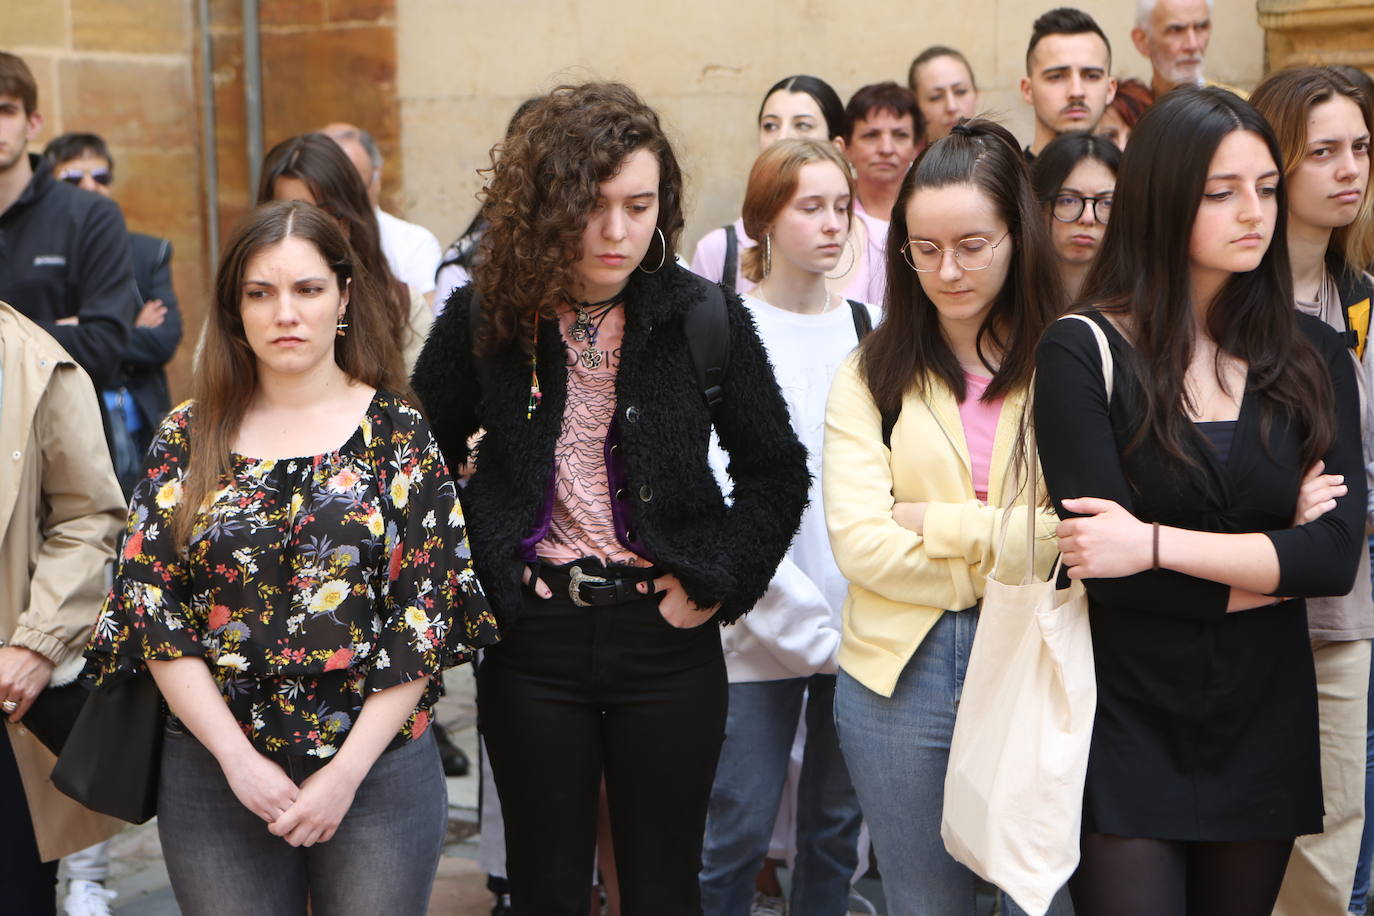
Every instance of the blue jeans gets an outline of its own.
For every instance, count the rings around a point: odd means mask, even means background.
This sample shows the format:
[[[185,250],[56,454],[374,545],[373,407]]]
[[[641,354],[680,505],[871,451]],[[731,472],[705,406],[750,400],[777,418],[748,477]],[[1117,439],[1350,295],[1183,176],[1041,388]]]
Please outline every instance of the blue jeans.
[[[357,789],[352,805],[331,840],[308,847],[295,847],[268,832],[268,825],[237,801],[213,755],[188,732],[174,722],[167,729],[160,776],[158,830],[170,880],[180,911],[187,916],[236,916],[247,913],[305,916],[308,910],[315,916],[374,916],[380,912],[400,916],[425,916],[447,829],[446,784],[432,733],[381,755]],[[287,771],[300,784],[300,774]]]
[[[842,750],[872,836],[890,916],[973,916],[976,912],[977,876],[947,853],[940,835],[944,784],[955,717],[978,620],[976,607],[959,612],[945,612],[927,635],[903,671],[890,698],[873,692],[842,670],[837,684],[836,715]],[[1049,912],[1057,916],[1072,913],[1067,893],[1061,890]],[[1018,916],[1024,912],[1004,895],[1001,908],[1004,916]]]
[[[1367,913],[1367,901],[1370,891],[1371,856],[1374,856],[1374,817],[1370,816],[1374,808],[1374,656],[1371,660],[1371,695],[1367,723],[1367,753],[1365,796],[1365,807],[1366,815],[1349,909],[1350,913],[1362,916]],[[1372,558],[1374,558],[1374,537],[1369,542]]]
[[[862,816],[836,736],[833,712],[836,676],[819,674],[811,677],[731,684],[725,739],[709,801],[701,880],[703,911],[714,916],[748,916],[756,876],[766,855],[788,769],[790,753],[805,694],[807,732],[797,802],[797,850],[788,910],[795,916],[827,916],[847,912],[850,883],[858,863],[857,845]]]

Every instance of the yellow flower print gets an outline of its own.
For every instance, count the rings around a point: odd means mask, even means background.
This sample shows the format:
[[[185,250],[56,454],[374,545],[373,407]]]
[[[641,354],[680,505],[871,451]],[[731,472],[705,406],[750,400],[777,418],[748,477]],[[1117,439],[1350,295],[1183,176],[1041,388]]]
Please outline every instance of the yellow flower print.
[[[367,526],[370,533],[374,536],[381,536],[384,531],[384,522],[381,513],[374,507],[370,513],[367,520]]]
[[[155,496],[157,506],[164,510],[174,508],[179,502],[182,495],[182,485],[179,481],[173,480],[160,487]]]
[[[242,671],[248,669],[248,661],[242,654],[236,653],[226,653],[219,656],[217,663],[218,667],[230,668]]]
[[[350,590],[348,584],[341,580],[330,580],[321,585],[310,602],[309,609],[312,613],[318,614],[332,612],[346,598]]]
[[[405,615],[406,624],[418,632],[422,632],[430,627],[430,622],[426,614],[420,609],[416,607],[411,607],[406,610]]]
[[[390,493],[392,501],[398,509],[404,509],[408,502],[410,482],[409,476],[404,473],[400,473],[393,480],[391,484]]]
[[[290,504],[290,510],[289,515],[290,519],[294,520],[298,514],[303,504],[303,496],[298,492],[293,494]]]

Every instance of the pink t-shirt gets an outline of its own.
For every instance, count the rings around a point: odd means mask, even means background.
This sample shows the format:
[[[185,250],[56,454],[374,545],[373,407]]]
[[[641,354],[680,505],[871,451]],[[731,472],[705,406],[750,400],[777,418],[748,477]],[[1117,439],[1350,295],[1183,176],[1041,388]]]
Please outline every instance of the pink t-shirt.
[[[958,406],[970,458],[973,484],[976,495],[980,501],[986,502],[988,497],[989,469],[998,420],[1005,398],[998,398],[990,402],[979,400],[992,382],[991,378],[974,375],[965,370],[966,397]]]
[[[590,368],[578,358],[589,347],[589,341],[574,342],[568,333],[575,319],[575,311],[568,305],[559,312],[567,363],[567,401],[555,450],[554,504],[548,533],[536,546],[537,555],[551,563],[562,564],[593,555],[607,564],[648,565],[646,561],[622,545],[617,538],[612,516],[610,487],[605,460],[606,437],[616,409],[616,381],[624,324],[624,306],[617,306],[600,319],[595,346],[602,355],[598,366]]]

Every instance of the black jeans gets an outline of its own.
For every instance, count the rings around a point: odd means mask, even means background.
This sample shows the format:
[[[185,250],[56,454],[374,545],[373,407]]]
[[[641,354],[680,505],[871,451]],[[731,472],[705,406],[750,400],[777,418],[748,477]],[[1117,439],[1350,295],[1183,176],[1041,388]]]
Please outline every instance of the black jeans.
[[[478,673],[479,725],[485,740],[502,806],[513,908],[521,916],[588,914],[600,779],[605,776],[623,916],[701,916],[699,875],[707,805],[725,728],[728,692],[718,626],[713,621],[691,629],[675,629],[662,618],[654,596],[606,608],[578,607],[564,593],[543,601],[526,589],[523,612],[501,643],[485,651]]]
[[[0,911],[28,916],[48,916],[55,912],[58,861],[41,862],[26,798],[8,735],[8,727],[0,722]]]

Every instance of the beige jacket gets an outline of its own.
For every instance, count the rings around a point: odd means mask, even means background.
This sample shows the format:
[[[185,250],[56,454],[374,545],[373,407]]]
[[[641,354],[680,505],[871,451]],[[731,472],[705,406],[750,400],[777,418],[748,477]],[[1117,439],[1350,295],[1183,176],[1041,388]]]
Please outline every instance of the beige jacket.
[[[827,405],[822,482],[826,520],[837,565],[850,583],[844,608],[839,666],[875,693],[890,697],[907,662],[943,612],[967,609],[982,599],[985,581],[997,567],[999,581],[1018,583],[1027,570],[1024,472],[1014,461],[1025,397],[1020,392],[1007,396],[999,416],[989,468],[989,505],[979,501],[974,493],[970,458],[957,402],[947,387],[933,382],[925,395],[908,391],[891,435],[891,452],[881,441],[882,418],[858,367],[857,355],[851,355],[835,376]],[[1045,579],[1056,552],[1054,513],[1042,508],[1037,516],[1036,575]],[[928,503],[921,535],[898,524],[891,515],[897,501]],[[1037,494],[1044,493],[1037,462]]]
[[[82,666],[81,654],[103,599],[106,563],[113,557],[116,538],[124,518],[124,502],[110,462],[94,388],[86,374],[52,338],[9,306],[0,301],[0,643],[32,649],[54,662],[53,683],[70,682]],[[44,861],[83,849],[118,832],[124,823],[89,811],[56,790],[48,779],[56,759],[21,725],[7,725]]]

